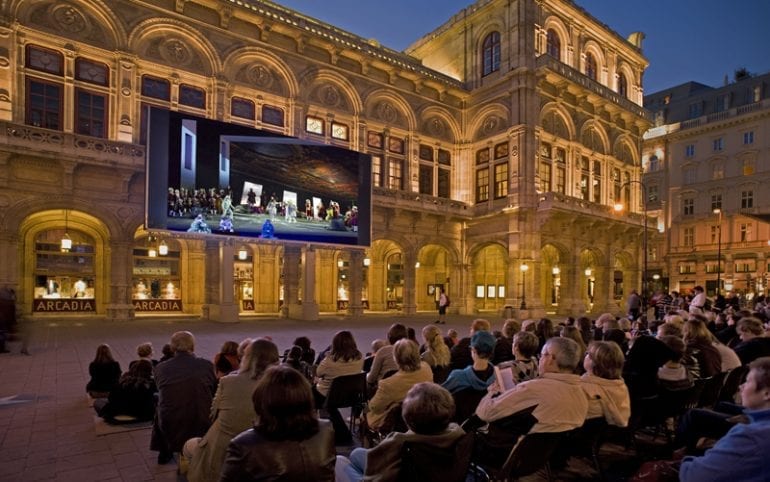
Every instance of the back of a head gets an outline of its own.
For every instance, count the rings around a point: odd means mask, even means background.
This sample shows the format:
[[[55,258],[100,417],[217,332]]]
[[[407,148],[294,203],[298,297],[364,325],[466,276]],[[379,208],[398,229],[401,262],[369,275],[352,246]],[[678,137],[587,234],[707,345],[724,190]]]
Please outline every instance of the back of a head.
[[[626,344],[626,340],[627,341],[625,332],[622,330],[617,328],[613,328],[605,331],[603,331],[603,340],[613,342],[617,344],[620,347]]]
[[[293,345],[289,350],[286,357],[286,361],[294,361],[298,362],[302,359],[303,348],[297,345]]]
[[[394,358],[400,370],[407,372],[412,372],[416,371],[420,368],[421,362],[419,350],[419,346],[413,341],[406,339],[401,339],[395,343],[393,352]]]
[[[234,341],[227,341],[223,343],[223,344],[220,350],[220,354],[226,355],[237,356],[238,352],[238,343]]]
[[[472,335],[470,345],[475,351],[478,357],[486,359],[491,358],[494,352],[496,341],[494,335],[487,331],[477,331]]]
[[[102,344],[97,347],[95,358],[93,362],[100,363],[104,363],[113,362],[114,360],[110,347],[106,344]]]
[[[682,334],[682,331],[680,326],[674,323],[667,322],[662,324],[657,327],[657,336],[660,338],[664,336],[675,336],[681,338]]]
[[[389,329],[387,334],[388,342],[393,346],[398,340],[403,339],[408,337],[408,331],[405,325],[398,323],[394,323]]]
[[[183,353],[190,353],[194,352],[195,341],[194,337],[192,333],[188,331],[178,331],[173,334],[170,341],[171,349],[176,353],[182,352]]]
[[[625,360],[625,358],[619,346],[615,343],[603,341],[595,341],[589,346],[588,351],[593,366],[592,370],[593,374],[599,377],[607,379],[620,379],[622,375],[622,371]]]
[[[537,355],[539,347],[539,339],[534,333],[527,331],[523,331],[515,334],[513,345],[524,358],[531,359]]]
[[[472,334],[473,333],[479,331],[484,331],[491,332],[491,324],[488,320],[479,318],[472,321],[470,330]]]
[[[402,409],[402,416],[408,427],[417,434],[428,435],[435,435],[446,430],[455,412],[455,402],[449,391],[433,382],[423,382],[415,385],[409,390],[403,402]]]
[[[151,356],[152,352],[152,344],[148,342],[141,344],[137,346],[137,355],[141,358],[143,358]]]
[[[575,370],[580,360],[580,346],[573,340],[568,338],[556,337],[552,337],[546,341],[545,346],[550,354],[553,355],[560,372],[571,373]]]
[[[664,335],[659,338],[661,342],[663,342],[669,350],[670,354],[669,359],[674,362],[679,363],[684,356],[686,349],[684,341],[678,336],[672,335]]]
[[[503,336],[507,338],[513,338],[516,333],[520,331],[521,325],[518,320],[514,319],[507,319],[504,324],[502,330]]]
[[[765,357],[760,357],[749,363],[750,370],[754,372],[754,379],[756,383],[756,388],[758,391],[768,389],[770,389],[770,355]]]
[[[264,338],[259,338],[252,341],[245,351],[244,358],[239,371],[249,373],[253,379],[258,379],[265,372],[268,367],[278,364],[280,359],[277,346],[271,341]]]
[[[153,376],[153,366],[151,362],[147,360],[138,360],[130,364],[128,374],[133,377],[151,380]]]
[[[299,346],[303,351],[303,353],[309,351],[311,348],[311,341],[308,337],[304,336],[300,336],[295,339],[293,345]]]
[[[300,373],[291,367],[277,365],[269,367],[256,384],[252,397],[253,405],[258,421],[254,429],[267,438],[273,440],[304,440],[318,432],[318,421],[316,417],[311,387],[307,379]]]
[[[704,322],[699,319],[691,319],[686,321],[683,327],[683,338],[686,344],[696,343],[705,344],[710,344],[712,339],[709,331],[705,322]]]
[[[764,330],[762,322],[758,318],[752,317],[743,317],[737,324],[736,328],[739,333],[747,333],[756,336],[760,336],[763,334]]]

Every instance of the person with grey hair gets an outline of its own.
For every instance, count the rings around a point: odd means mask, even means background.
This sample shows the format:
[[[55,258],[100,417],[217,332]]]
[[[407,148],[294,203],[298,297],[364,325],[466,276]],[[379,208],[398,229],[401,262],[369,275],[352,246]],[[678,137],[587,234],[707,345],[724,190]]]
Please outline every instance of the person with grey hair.
[[[190,438],[204,436],[210,425],[209,414],[217,384],[213,362],[194,355],[195,341],[194,336],[188,331],[179,331],[172,335],[170,342],[174,355],[171,359],[157,365],[154,370],[154,376],[158,390],[158,404],[151,437],[150,449],[159,452],[158,463],[163,464],[170,462],[174,452],[181,452],[184,443]]]
[[[580,427],[585,420],[588,408],[587,398],[581,387],[580,377],[574,373],[579,361],[580,351],[578,344],[570,338],[554,337],[547,340],[541,351],[538,367],[539,378],[519,383],[504,393],[496,381],[488,388],[488,394],[480,401],[475,413],[482,421],[491,422],[514,415],[521,419],[513,425],[521,436],[527,433],[552,432],[562,432]]]
[[[402,401],[411,387],[420,382],[433,381],[433,374],[429,365],[421,360],[418,345],[412,341],[405,338],[397,341],[393,347],[393,356],[399,370],[391,376],[380,380],[378,386],[376,394],[369,402],[369,411],[366,415],[368,425],[373,429],[379,429],[385,421],[388,411],[394,406]]]
[[[402,459],[402,448],[406,442],[426,444],[441,449],[450,449],[465,433],[456,423],[450,423],[455,411],[455,404],[451,395],[447,390],[432,382],[423,382],[415,385],[408,391],[402,405],[402,416],[408,428],[407,433],[393,432],[375,447],[371,449],[357,448],[352,451],[349,459],[338,455],[335,469],[338,482],[358,481],[362,480],[381,481],[397,480],[401,469]]]

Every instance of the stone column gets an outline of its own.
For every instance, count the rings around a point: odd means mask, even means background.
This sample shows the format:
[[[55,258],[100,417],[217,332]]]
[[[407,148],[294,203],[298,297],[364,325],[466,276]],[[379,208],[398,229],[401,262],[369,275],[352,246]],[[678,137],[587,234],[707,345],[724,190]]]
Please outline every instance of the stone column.
[[[363,251],[357,250],[350,251],[349,271],[349,301],[347,313],[349,317],[354,317],[362,315],[364,310],[361,300],[362,296],[363,274],[363,263],[364,255]]]
[[[315,248],[306,248],[304,254],[303,278],[302,282],[303,296],[301,303],[297,302],[293,304],[289,304],[289,317],[295,319],[306,320],[311,321],[318,320],[319,308],[315,298],[316,260],[316,253]]]
[[[404,274],[403,285],[404,283],[403,305],[402,310],[403,314],[413,314],[417,311],[415,287],[416,279],[415,265],[416,259],[415,252],[411,251],[405,251],[403,256],[404,260],[403,272]]]
[[[299,268],[300,262],[301,248],[294,246],[286,246],[284,253],[283,273],[284,295],[283,304],[281,308],[281,317],[291,317],[291,313],[297,310],[296,305],[298,305]]]
[[[135,313],[131,298],[132,286],[133,261],[132,250],[133,245],[132,241],[114,240],[110,243],[105,259],[109,259],[110,269],[110,275],[109,300],[105,300],[107,317],[113,321],[126,321],[134,318]]]
[[[208,317],[211,321],[224,322],[238,322],[238,307],[234,300],[233,282],[234,278],[233,264],[235,251],[232,243],[227,241],[220,242],[214,241],[207,241],[206,248],[207,256],[206,279],[206,299],[208,311]]]

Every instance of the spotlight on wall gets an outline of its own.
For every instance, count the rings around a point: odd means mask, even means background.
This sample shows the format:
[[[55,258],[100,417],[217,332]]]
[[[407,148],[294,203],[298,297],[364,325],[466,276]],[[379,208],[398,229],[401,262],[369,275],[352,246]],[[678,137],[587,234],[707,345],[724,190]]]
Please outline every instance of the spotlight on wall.
[[[68,212],[69,211],[65,210],[65,232],[61,239],[60,244],[60,248],[62,252],[69,252],[72,247],[72,240],[68,234]]]
[[[158,248],[158,253],[160,256],[164,256],[168,255],[169,250],[167,245],[165,241],[162,240],[159,245]]]
[[[247,260],[248,256],[248,252],[245,246],[241,246],[239,250],[238,251],[238,259],[242,261],[243,261]]]

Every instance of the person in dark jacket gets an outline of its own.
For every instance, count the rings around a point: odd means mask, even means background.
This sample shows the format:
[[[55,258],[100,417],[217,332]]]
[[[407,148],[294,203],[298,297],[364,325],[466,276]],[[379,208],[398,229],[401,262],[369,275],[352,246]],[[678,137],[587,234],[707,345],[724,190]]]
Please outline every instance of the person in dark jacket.
[[[89,365],[89,373],[91,378],[87,384],[86,390],[92,398],[106,398],[110,392],[117,384],[122,372],[120,365],[114,358],[108,344],[102,344],[98,346],[94,360]]]
[[[474,319],[471,324],[469,336],[461,339],[450,349],[450,368],[454,370],[457,369],[462,369],[474,363],[471,357],[470,346],[471,336],[478,331],[482,331],[491,332],[491,325],[489,321],[485,319]]]
[[[473,361],[473,364],[461,370],[452,370],[447,379],[442,386],[452,393],[455,393],[468,388],[484,392],[494,379],[494,368],[489,361],[493,354],[496,342],[495,336],[486,331],[477,331],[471,338],[471,345],[470,349]]]
[[[230,442],[220,478],[220,482],[240,482],[268,480],[278,480],[288,482],[301,482],[308,481],[329,482],[334,481],[336,456],[333,430],[330,422],[317,418],[310,384],[304,376],[289,366],[273,366],[266,371],[255,388],[252,398],[258,421],[254,427],[241,433]]]
[[[194,352],[195,340],[191,332],[185,331],[173,333],[170,344],[174,353],[174,357],[157,365],[154,371],[155,381],[159,392],[157,413],[154,421],[150,449],[159,452],[158,464],[168,463],[173,458],[173,452],[180,452],[185,442],[190,438],[203,436],[208,430],[210,423],[210,409],[217,384],[214,367],[211,361],[195,356]]]
[[[123,374],[118,383],[110,392],[108,399],[95,400],[94,407],[98,415],[103,418],[109,423],[113,424],[126,423],[114,417],[121,416],[131,417],[130,422],[145,421],[153,420],[155,412],[155,395],[157,391],[153,377],[153,364],[147,360],[136,360],[129,366],[129,371]]]
[[[737,325],[736,330],[741,341],[735,346],[734,350],[740,359],[741,363],[745,365],[760,357],[770,356],[770,338],[764,336],[764,329],[762,323],[759,319],[752,317],[745,317],[740,320]]]

